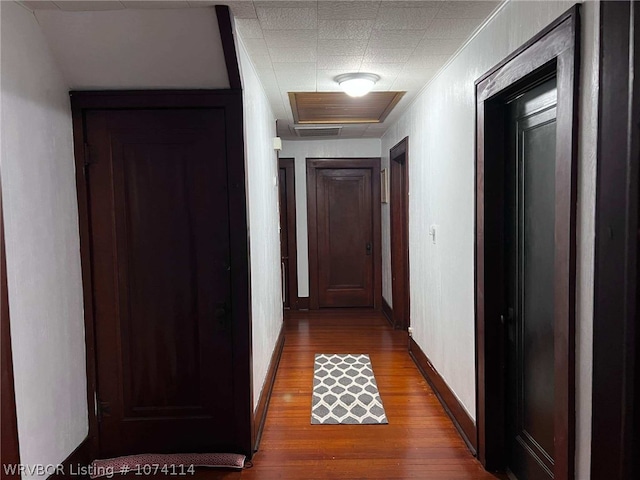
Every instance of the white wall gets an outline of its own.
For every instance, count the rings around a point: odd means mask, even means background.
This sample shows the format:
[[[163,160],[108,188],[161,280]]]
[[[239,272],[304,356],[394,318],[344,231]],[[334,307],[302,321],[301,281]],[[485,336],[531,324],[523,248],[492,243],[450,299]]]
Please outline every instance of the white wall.
[[[298,276],[298,297],[309,297],[309,274],[308,249],[306,163],[306,158],[331,158],[354,157],[380,157],[380,139],[337,139],[335,140],[313,140],[283,141],[283,148],[280,154],[280,158],[295,158],[296,223],[297,254]]]
[[[523,2],[508,2],[488,23],[427,86],[412,105],[382,138],[383,168],[389,165],[389,149],[404,137],[409,135],[409,221],[411,321],[416,341],[472,417],[476,415],[475,392],[474,299],[474,155],[475,121],[474,81],[569,8],[572,3],[555,1]],[[578,248],[577,380],[577,479],[589,478],[591,399],[591,334],[592,318],[595,163],[598,73],[597,68],[597,6],[590,2],[582,10],[583,30],[581,132],[579,167]],[[383,290],[385,298],[391,303],[390,257],[387,243],[383,253]],[[383,237],[389,240],[389,209],[383,210]],[[438,225],[437,244],[433,245],[427,231],[432,223]]]
[[[0,7],[1,27],[1,153],[0,162],[6,241],[7,269],[18,429],[21,461],[26,464],[56,464],[64,460],[84,439],[88,432],[84,329],[78,222],[70,108],[67,86],[54,63],[33,14],[13,2],[3,2]]]
[[[71,89],[140,89],[179,88],[183,89],[208,88],[229,88],[229,84],[222,45],[215,10],[211,8],[179,8],[175,9],[127,9],[108,11],[62,11],[50,9],[36,10],[35,15],[62,72]]]
[[[245,161],[247,181],[251,291],[251,299],[253,339],[253,379],[254,407],[256,407],[283,320],[278,197],[277,177],[278,173],[277,156],[273,148],[273,139],[276,135],[275,117],[271,109],[263,88],[241,40],[237,49],[239,57],[243,87]]]

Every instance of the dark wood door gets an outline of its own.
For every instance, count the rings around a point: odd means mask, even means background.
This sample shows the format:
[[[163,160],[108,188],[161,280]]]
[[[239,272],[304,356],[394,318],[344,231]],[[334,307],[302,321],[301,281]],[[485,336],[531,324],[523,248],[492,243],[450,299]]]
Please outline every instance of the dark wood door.
[[[287,176],[286,168],[280,166],[279,171],[279,183],[280,233],[281,255],[281,270],[283,290],[283,303],[285,308],[290,308],[291,304],[291,299],[289,293],[289,284],[290,280],[287,274],[289,260],[288,227],[287,195],[287,188],[286,184]]]
[[[281,263],[283,283],[283,299],[285,308],[298,309],[297,266],[296,217],[295,178],[294,158],[281,158],[279,162],[280,237],[281,243]]]
[[[409,325],[409,259],[408,236],[408,210],[407,139],[405,138],[390,151],[390,196],[391,252],[392,288],[393,318],[395,328],[406,329]]]
[[[553,478],[554,460],[554,354],[555,230],[556,112],[556,79],[546,82],[516,99],[510,104],[509,135],[510,161],[506,161],[506,226],[507,300],[506,316],[507,352],[507,430],[508,466],[518,479],[542,479]]]
[[[374,307],[373,205],[371,169],[348,168],[318,170],[316,176],[317,239],[318,301],[319,307]]]
[[[22,476],[11,469],[20,463],[19,445],[18,438],[14,384],[9,311],[4,232],[2,205],[0,188],[0,363],[1,387],[0,394],[1,398],[0,407],[0,445],[2,469],[0,475],[1,480],[18,479]]]
[[[86,115],[86,135],[91,155],[87,176],[91,237],[91,251],[96,343],[98,399],[100,407],[99,439],[101,456],[151,452],[186,452],[219,451],[234,441],[234,402],[242,400],[235,397],[229,301],[230,296],[229,222],[224,109],[178,110],[137,110],[89,111]]]

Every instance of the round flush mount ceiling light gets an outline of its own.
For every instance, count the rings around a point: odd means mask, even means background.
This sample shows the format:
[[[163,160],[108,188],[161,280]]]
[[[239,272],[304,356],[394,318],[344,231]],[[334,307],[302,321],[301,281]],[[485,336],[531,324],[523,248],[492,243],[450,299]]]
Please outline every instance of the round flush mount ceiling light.
[[[347,73],[335,77],[335,80],[346,94],[353,97],[360,97],[365,95],[371,91],[375,84],[380,78],[378,75],[367,73]]]

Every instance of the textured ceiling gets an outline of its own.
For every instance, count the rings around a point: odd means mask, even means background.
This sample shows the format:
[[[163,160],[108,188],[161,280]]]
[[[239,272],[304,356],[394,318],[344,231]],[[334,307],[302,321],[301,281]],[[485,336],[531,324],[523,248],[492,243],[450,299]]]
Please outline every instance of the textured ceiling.
[[[374,90],[406,91],[407,93],[383,124],[343,125],[340,136],[345,138],[380,137],[422,88],[501,2],[469,1],[348,1],[310,0],[306,1],[272,1],[232,2],[231,7],[236,19],[237,30],[255,66],[278,120],[278,134],[284,138],[295,138],[290,128],[294,123],[287,92],[340,91],[334,79],[339,74],[358,71],[378,74],[381,78]]]
[[[278,133],[284,138],[295,138],[290,129],[294,123],[287,92],[300,91],[339,91],[334,79],[339,74],[358,71],[376,73],[381,77],[374,90],[408,92],[382,124],[345,125],[340,136],[345,138],[380,137],[388,127],[412,101],[422,88],[495,9],[500,1],[379,1],[357,0],[346,1],[316,0],[288,1],[284,0],[266,1],[237,0],[233,1],[123,1],[22,1],[27,8],[77,11],[152,8],[187,8],[225,4],[231,7],[239,34],[257,70],[278,121]]]

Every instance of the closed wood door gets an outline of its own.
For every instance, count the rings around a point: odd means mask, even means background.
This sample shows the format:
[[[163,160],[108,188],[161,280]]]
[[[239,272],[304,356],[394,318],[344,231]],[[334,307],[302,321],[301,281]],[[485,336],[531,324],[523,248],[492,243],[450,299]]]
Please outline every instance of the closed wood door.
[[[517,478],[534,480],[553,478],[554,462],[554,382],[555,241],[556,107],[557,92],[555,78],[517,98],[510,104],[509,135],[510,161],[506,162],[505,179],[507,204],[505,238],[506,242],[507,286],[506,332],[507,338],[507,433],[508,467]]]
[[[224,111],[215,109],[194,110],[91,111],[86,114],[86,133],[91,155],[87,173],[91,238],[91,260],[96,344],[100,453],[102,457],[149,452],[194,452],[217,451],[233,444],[235,397],[229,303],[230,295],[229,223]]]
[[[374,271],[372,202],[371,169],[343,168],[341,169],[319,169],[316,176],[317,216],[317,235],[318,299],[319,307],[372,307],[374,303],[373,275]]]

